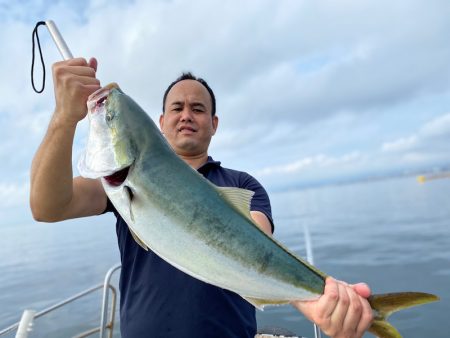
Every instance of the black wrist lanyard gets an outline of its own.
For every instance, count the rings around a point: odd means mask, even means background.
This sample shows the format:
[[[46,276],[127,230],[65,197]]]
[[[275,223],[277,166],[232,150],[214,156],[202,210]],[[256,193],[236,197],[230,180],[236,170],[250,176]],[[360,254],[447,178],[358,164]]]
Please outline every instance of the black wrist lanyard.
[[[39,21],[36,25],[32,33],[32,55],[31,76],[31,81],[33,89],[36,93],[41,93],[44,91],[45,85],[46,74],[44,61],[39,38],[38,33],[38,27],[42,25],[46,25],[47,24],[43,21]],[[37,90],[34,81],[34,73],[35,51],[35,38],[36,40],[39,51],[41,62],[43,73],[43,75],[42,86],[40,90]]]

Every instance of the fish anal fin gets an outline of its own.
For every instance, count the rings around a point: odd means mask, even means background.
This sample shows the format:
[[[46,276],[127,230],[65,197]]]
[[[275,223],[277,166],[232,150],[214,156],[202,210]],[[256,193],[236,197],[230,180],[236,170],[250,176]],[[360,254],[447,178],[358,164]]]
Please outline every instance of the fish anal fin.
[[[287,304],[290,302],[286,300],[267,300],[254,298],[248,297],[242,297],[246,300],[256,308],[262,311],[263,311],[265,306],[270,305],[282,305]]]
[[[250,213],[250,208],[251,200],[255,192],[240,188],[221,187],[217,187],[217,188],[224,199],[228,201],[232,205],[243,215],[249,219],[252,220]]]

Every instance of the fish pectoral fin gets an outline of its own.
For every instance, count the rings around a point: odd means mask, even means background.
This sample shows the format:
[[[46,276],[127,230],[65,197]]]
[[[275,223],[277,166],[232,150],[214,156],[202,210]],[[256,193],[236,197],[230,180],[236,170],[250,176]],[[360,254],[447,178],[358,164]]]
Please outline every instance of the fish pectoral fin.
[[[131,221],[134,222],[134,216],[132,206],[132,202],[134,198],[134,194],[131,188],[130,187],[125,185],[124,188],[124,192],[126,200],[127,199],[129,207],[129,213]],[[141,246],[144,250],[148,251],[148,247],[147,246],[140,238],[134,230],[129,226],[128,227],[130,232],[133,238],[139,246]]]
[[[124,192],[126,195],[126,199],[128,200],[129,208],[130,219],[134,222],[134,217],[132,209],[132,201],[134,197],[134,194],[132,190],[129,186],[124,186]]]
[[[129,230],[133,238],[139,246],[141,246],[144,250],[148,251],[148,247],[146,245],[132,229],[129,225]]]
[[[252,220],[250,213],[250,208],[251,200],[255,192],[240,188],[221,187],[217,187],[218,191],[223,197],[226,200],[231,204],[242,214],[249,219]]]
[[[242,297],[256,308],[262,311],[263,311],[265,306],[270,305],[282,305],[287,304],[290,302],[286,300],[270,300],[260,299],[249,297]]]

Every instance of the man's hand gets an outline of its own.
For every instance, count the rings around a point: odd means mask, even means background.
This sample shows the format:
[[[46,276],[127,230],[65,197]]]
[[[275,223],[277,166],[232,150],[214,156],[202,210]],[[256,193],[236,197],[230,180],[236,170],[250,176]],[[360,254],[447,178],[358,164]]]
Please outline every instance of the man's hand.
[[[100,88],[100,81],[96,78],[97,62],[96,58],[91,58],[88,63],[85,58],[76,58],[69,60],[58,62],[53,65],[53,77],[54,83],[56,104],[55,115],[62,122],[75,125],[86,116],[87,112],[86,102],[89,95]]]
[[[370,296],[371,290],[367,285],[362,283],[353,285],[349,285],[343,282],[337,281],[330,277],[327,277],[324,293],[317,301],[296,301],[291,304],[304,314],[309,319],[318,325],[323,332],[333,338],[361,338],[366,330],[370,327],[373,316],[371,307],[366,299]]]

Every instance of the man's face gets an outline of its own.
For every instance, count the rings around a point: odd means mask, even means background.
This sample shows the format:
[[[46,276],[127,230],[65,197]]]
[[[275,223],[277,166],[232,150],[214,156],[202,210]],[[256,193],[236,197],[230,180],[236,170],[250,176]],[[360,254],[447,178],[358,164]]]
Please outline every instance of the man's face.
[[[215,133],[218,123],[218,118],[211,115],[212,104],[211,103],[211,98],[206,88],[200,82],[193,80],[183,80],[174,85],[169,92],[166,99],[164,114],[160,116],[160,124],[161,130],[176,153],[183,156],[194,156],[206,153],[212,137]]]

